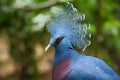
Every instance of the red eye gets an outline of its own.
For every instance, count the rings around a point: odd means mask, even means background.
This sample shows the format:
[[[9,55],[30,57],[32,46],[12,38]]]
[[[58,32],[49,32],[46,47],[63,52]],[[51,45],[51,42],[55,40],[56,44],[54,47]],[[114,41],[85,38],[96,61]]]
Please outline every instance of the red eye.
[[[57,38],[56,42],[61,42],[63,38],[62,37],[58,37],[60,38]]]

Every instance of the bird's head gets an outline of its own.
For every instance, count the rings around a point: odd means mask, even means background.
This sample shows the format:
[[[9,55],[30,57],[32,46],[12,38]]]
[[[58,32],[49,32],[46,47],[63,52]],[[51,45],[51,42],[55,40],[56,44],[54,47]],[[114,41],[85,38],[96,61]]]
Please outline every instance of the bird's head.
[[[67,2],[66,6],[62,9],[60,10],[64,10],[62,12],[60,11],[62,13],[59,13],[59,9],[58,12],[59,14],[52,19],[50,21],[48,24],[47,29],[48,27],[48,32],[50,32],[51,36],[51,37],[50,41],[48,45],[45,49],[46,52],[50,47],[54,46],[55,47],[61,46],[59,45],[65,46],[70,44],[82,49],[83,51],[90,43],[90,41],[85,38],[89,38],[90,36],[89,32],[88,34],[87,32],[87,28],[90,26],[88,25],[83,22],[85,18],[85,15],[82,15],[78,14],[77,9],[73,7],[73,5],[68,2]]]
[[[62,27],[61,25],[60,23],[60,27],[55,28],[57,29],[52,29],[54,30],[50,32],[51,36],[51,37],[50,41],[48,45],[45,49],[46,52],[49,48],[54,46],[56,49],[59,45],[59,48],[65,46],[69,45],[70,44],[70,40],[68,36],[70,36],[69,32],[70,33],[69,31],[68,33],[68,30],[64,28],[64,24]]]

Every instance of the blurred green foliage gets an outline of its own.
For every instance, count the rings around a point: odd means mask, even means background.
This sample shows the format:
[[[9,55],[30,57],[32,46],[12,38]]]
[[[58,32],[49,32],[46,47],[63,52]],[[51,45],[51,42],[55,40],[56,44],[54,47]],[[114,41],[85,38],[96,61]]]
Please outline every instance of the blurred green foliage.
[[[39,42],[44,46],[45,46],[48,41],[49,37],[44,25],[42,30],[39,30],[39,29],[34,31],[32,27],[37,27],[37,25],[33,23],[33,20],[37,15],[42,14],[46,14],[46,13],[50,15],[51,11],[50,12],[51,7],[60,5],[64,5],[64,3],[69,0],[59,0],[61,1],[53,0],[31,0],[32,3],[29,3],[29,0],[24,0],[28,3],[23,2],[25,1],[19,0],[0,0],[0,33],[3,34],[1,33],[7,34],[8,38],[9,38],[10,48],[10,53],[16,62],[17,63],[21,64],[22,68],[20,76],[21,76],[21,80],[34,80],[38,78],[38,72],[36,68],[36,63],[38,62],[34,59],[34,55],[35,56],[33,47],[34,43]],[[92,42],[91,46],[85,51],[86,55],[90,55],[95,56],[101,58],[113,68],[116,72],[120,74],[120,1],[118,0],[70,0],[80,13],[82,13],[86,14],[86,23],[90,23],[91,25],[90,31],[92,34],[91,42]],[[30,66],[34,70],[32,74],[27,73],[27,71]],[[42,7],[41,8],[43,2],[48,2]],[[56,3],[52,3],[54,4],[48,3],[51,1]],[[36,8],[33,8],[33,5],[37,5],[38,6],[34,6]],[[22,3],[17,4],[19,3],[17,2],[21,1]],[[26,5],[21,6],[22,4]]]

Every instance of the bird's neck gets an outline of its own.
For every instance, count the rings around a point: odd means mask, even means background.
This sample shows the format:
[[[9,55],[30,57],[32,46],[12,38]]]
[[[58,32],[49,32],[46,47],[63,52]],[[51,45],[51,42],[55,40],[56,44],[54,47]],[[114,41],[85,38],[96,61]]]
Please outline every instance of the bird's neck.
[[[55,47],[55,51],[54,56],[53,66],[57,64],[58,64],[63,61],[69,57],[70,59],[71,55],[71,50],[74,50],[71,44],[60,44],[59,46]]]

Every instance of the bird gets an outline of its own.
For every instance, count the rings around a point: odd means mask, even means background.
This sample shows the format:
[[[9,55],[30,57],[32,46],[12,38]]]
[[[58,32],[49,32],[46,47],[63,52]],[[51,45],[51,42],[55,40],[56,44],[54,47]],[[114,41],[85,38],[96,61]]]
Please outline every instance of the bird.
[[[54,57],[52,65],[52,80],[120,80],[120,78],[116,72],[111,68],[102,60],[95,57],[89,56],[82,54],[77,51],[76,51],[75,47],[80,49],[84,51],[85,50],[87,46],[89,46],[91,42],[90,41],[91,34],[90,33],[89,34],[87,29],[91,28],[90,27],[90,25],[85,23],[85,16],[84,14],[80,14],[77,10],[71,3],[67,2],[66,5],[61,7],[61,9],[57,10],[57,14],[50,19],[50,20],[47,24],[47,29],[51,36],[50,42],[49,43],[45,49],[45,51],[48,51],[49,48],[54,47]]]

